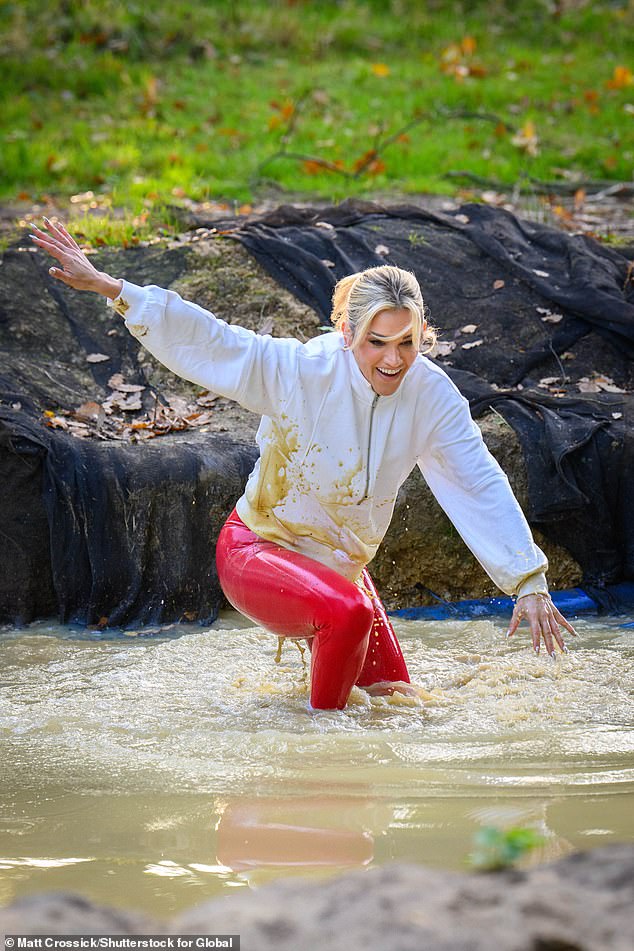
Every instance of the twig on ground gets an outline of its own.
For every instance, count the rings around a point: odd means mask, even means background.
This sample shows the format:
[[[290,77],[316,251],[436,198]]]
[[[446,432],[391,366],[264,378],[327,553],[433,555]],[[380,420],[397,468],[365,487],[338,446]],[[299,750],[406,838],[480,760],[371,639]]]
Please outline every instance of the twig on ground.
[[[288,125],[280,140],[283,147],[258,165],[251,178],[251,184],[261,181],[262,171],[276,160],[283,159],[309,163],[350,180],[358,180],[386,149],[418,125],[440,119],[471,119],[493,123],[503,126],[506,131],[514,132],[515,128],[496,114],[462,110],[450,111],[440,110],[434,113],[421,112],[393,133],[382,138],[382,127],[376,134],[374,144],[356,163],[352,171],[334,162],[315,155],[288,151],[286,147],[296,126],[300,108],[308,94],[304,92],[294,104]],[[451,176],[470,173],[447,173]]]

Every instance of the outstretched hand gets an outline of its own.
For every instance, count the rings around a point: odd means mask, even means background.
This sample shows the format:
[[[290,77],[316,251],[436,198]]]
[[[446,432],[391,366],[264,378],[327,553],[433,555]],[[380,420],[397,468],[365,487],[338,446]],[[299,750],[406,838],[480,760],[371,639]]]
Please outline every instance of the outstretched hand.
[[[523,596],[519,598],[515,606],[507,634],[509,637],[513,635],[523,619],[527,620],[531,629],[532,641],[535,652],[539,654],[542,638],[549,656],[556,658],[555,642],[562,652],[567,652],[562,633],[562,627],[574,636],[577,636],[576,631],[556,607],[548,595],[537,593]]]
[[[75,289],[92,291],[114,298],[119,294],[122,284],[103,272],[98,271],[70,234],[61,224],[55,225],[44,217],[45,231],[34,226],[34,232],[31,236],[34,243],[52,255],[62,266],[61,268],[53,266],[49,270],[50,275]]]

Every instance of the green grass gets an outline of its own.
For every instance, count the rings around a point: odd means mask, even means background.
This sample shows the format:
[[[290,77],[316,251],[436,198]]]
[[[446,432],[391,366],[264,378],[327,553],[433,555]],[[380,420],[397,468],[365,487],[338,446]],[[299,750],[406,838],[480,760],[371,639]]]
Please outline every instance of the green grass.
[[[106,0],[18,0],[0,3],[0,86],[4,95],[0,124],[0,200],[63,198],[91,190],[100,203],[127,210],[127,222],[146,214],[151,222],[162,205],[195,200],[250,202],[270,190],[331,200],[377,193],[454,192],[460,184],[447,173],[464,170],[509,186],[528,179],[630,180],[634,163],[632,57],[634,2],[567,0],[559,17],[547,2],[418,2],[414,0],[242,2],[191,0],[176,5]],[[538,140],[536,154],[512,139],[531,122]]]

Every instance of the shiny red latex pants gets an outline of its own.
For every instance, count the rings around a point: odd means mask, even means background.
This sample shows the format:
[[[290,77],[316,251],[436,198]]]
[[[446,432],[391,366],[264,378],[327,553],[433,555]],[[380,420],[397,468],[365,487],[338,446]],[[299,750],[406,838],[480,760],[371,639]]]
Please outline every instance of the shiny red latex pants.
[[[310,639],[311,643],[311,706],[317,709],[342,709],[346,704],[353,685],[366,686],[382,681],[409,681],[409,675],[395,634],[367,570],[363,572],[361,586],[354,584],[330,568],[310,558],[260,538],[245,525],[234,510],[221,531],[218,541],[216,559],[219,578],[224,593],[234,607],[259,625],[279,636]]]

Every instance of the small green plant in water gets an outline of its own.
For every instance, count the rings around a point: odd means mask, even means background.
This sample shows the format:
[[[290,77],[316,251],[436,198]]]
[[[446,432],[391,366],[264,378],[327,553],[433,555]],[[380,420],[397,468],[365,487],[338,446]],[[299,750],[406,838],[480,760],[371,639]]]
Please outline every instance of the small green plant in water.
[[[483,827],[476,832],[473,838],[474,850],[468,855],[468,863],[474,869],[481,871],[494,871],[511,867],[521,858],[537,847],[543,845],[544,839],[535,829],[515,827],[508,829],[500,829],[496,827]]]

